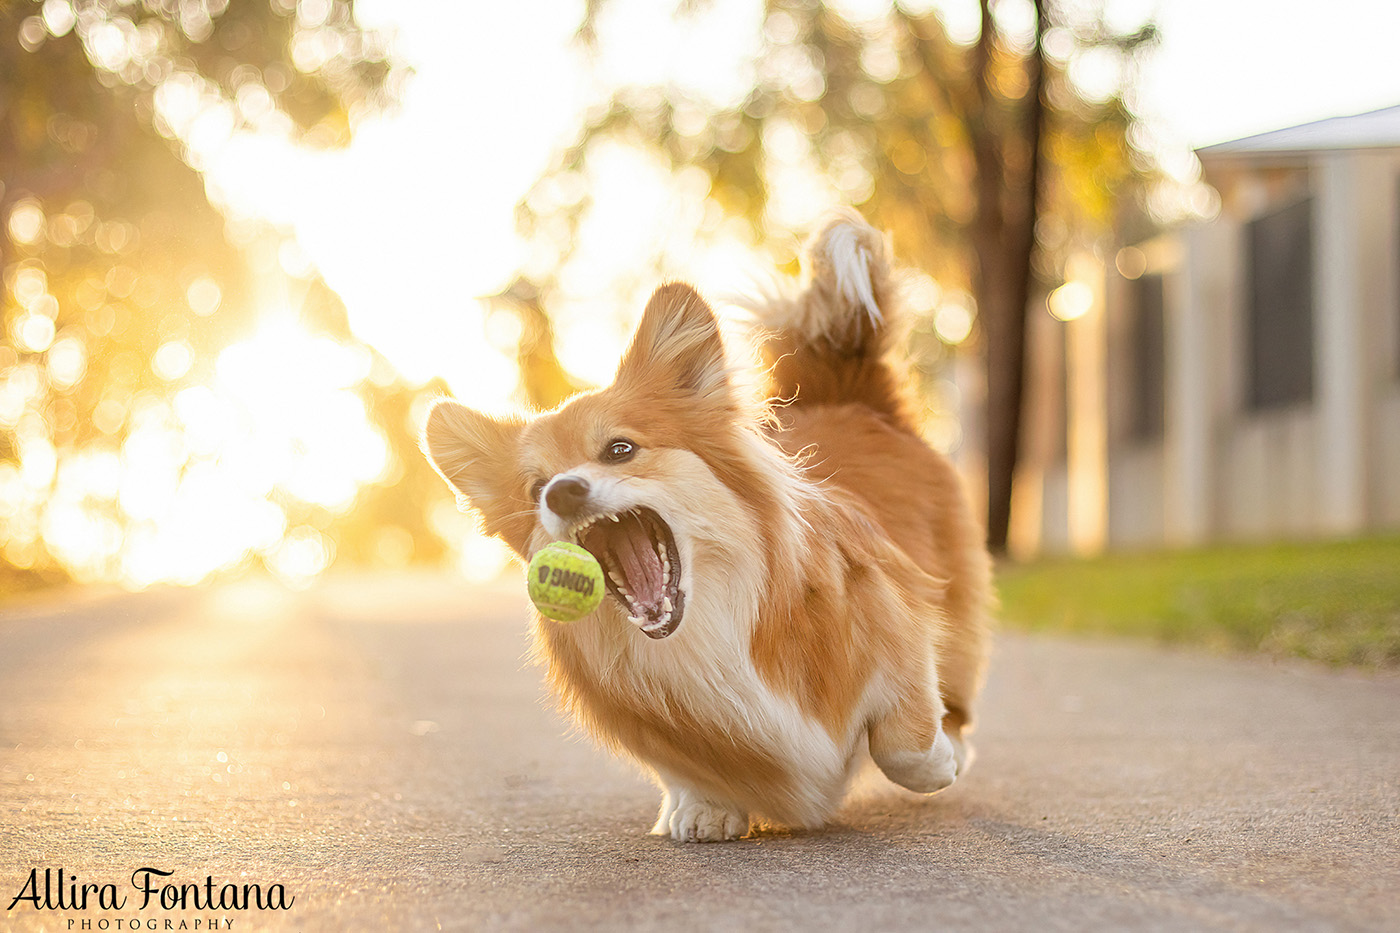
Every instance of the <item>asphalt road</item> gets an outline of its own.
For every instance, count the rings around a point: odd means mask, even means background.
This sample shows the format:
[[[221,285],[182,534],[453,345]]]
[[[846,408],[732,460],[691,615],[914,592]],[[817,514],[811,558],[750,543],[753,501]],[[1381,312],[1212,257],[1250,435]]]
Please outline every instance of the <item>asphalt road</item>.
[[[949,792],[926,800],[865,773],[833,826],[820,833],[760,836],[725,845],[685,845],[645,835],[659,799],[648,783],[571,732],[544,698],[539,673],[525,661],[524,600],[518,587],[473,588],[432,576],[336,582],[296,595],[262,583],[39,603],[0,613],[0,927],[28,930],[136,929],[331,930],[421,929],[894,930],[1400,930],[1400,678],[1169,652],[1139,645],[1001,637],[983,710],[977,766]],[[131,873],[145,866],[175,873],[157,883],[283,886],[289,910],[141,906]],[[123,907],[66,908],[43,909],[45,868],[79,884],[111,884]]]

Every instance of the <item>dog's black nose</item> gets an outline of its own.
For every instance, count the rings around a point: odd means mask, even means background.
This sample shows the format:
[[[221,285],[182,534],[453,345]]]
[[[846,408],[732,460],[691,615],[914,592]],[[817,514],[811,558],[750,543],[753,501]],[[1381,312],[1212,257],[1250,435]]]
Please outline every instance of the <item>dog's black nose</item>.
[[[567,474],[554,478],[545,490],[545,500],[548,508],[561,518],[566,519],[574,518],[587,500],[590,489],[588,482],[581,477]]]

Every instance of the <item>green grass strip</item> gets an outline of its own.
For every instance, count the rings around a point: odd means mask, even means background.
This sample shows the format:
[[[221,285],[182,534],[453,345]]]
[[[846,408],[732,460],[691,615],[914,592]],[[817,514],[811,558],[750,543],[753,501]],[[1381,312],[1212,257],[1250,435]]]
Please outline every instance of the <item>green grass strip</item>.
[[[1058,559],[1002,566],[998,577],[1003,619],[1009,626],[1034,631],[1134,635],[1228,651],[1248,651],[1373,668],[1400,666],[1400,536],[1334,542],[1225,546],[1189,551],[1109,555],[1089,560]]]

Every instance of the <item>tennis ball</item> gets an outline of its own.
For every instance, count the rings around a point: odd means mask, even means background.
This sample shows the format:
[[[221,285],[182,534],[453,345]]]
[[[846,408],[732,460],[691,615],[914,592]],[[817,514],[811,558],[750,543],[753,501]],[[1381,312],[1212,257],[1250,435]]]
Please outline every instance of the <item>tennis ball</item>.
[[[604,576],[598,561],[584,547],[564,541],[555,541],[538,550],[530,562],[528,570],[528,595],[541,614],[556,621],[569,622],[579,619],[593,611],[600,603],[605,593]]]

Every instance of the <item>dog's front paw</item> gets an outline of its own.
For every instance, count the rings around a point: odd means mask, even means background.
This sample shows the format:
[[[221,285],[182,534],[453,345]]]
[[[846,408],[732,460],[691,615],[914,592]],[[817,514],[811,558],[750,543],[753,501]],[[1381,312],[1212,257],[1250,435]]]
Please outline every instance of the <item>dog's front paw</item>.
[[[733,808],[686,795],[682,797],[670,814],[668,821],[670,834],[673,839],[683,842],[714,842],[738,839],[748,831],[749,823],[747,815]]]

